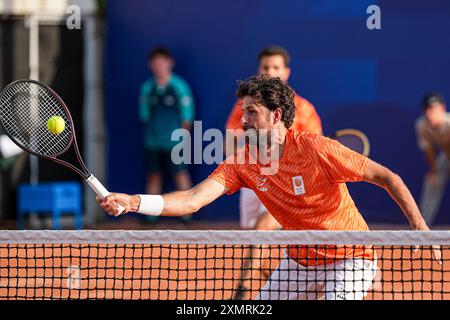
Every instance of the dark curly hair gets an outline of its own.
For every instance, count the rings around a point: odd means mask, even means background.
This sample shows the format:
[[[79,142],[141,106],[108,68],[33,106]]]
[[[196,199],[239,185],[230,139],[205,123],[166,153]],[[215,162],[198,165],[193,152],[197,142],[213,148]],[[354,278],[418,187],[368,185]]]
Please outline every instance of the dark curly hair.
[[[254,76],[246,80],[238,82],[238,89],[236,95],[241,99],[246,96],[250,96],[258,103],[262,104],[272,112],[278,108],[282,109],[282,117],[281,119],[286,128],[290,128],[293,122],[295,115],[295,109],[296,107],[294,102],[295,92],[286,82],[277,77],[272,78],[265,75],[261,75],[257,76]]]

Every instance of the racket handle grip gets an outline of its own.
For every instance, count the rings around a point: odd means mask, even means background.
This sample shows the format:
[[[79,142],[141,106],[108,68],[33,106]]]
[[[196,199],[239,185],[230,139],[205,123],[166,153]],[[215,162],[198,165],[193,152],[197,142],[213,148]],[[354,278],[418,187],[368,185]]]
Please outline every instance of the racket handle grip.
[[[86,180],[87,183],[96,194],[103,199],[107,197],[110,193],[103,185],[95,176],[91,174]],[[118,204],[117,204],[119,208],[118,207],[119,210],[117,214],[115,215],[116,217],[120,215],[125,209],[122,205]]]

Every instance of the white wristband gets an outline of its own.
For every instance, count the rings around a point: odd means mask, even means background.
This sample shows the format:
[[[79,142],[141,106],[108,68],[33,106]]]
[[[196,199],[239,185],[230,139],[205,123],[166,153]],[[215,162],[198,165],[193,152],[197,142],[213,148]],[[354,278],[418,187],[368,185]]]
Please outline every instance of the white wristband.
[[[138,195],[140,198],[140,204],[137,212],[146,215],[156,216],[160,216],[164,208],[164,200],[162,196],[160,195]]]

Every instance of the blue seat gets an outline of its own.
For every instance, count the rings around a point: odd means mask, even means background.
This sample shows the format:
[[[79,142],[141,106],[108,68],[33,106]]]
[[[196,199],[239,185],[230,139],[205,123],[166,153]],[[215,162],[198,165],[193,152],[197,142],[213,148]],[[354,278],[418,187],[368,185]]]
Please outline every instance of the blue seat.
[[[82,229],[83,225],[82,218],[82,206],[81,187],[79,182],[50,182],[52,183],[26,184],[20,184],[18,188],[18,196],[17,225],[18,229],[24,229],[24,219],[26,214],[35,213],[40,215],[52,213],[52,228],[57,230],[61,228],[61,222],[60,218],[62,214],[72,214],[75,218],[75,229]]]

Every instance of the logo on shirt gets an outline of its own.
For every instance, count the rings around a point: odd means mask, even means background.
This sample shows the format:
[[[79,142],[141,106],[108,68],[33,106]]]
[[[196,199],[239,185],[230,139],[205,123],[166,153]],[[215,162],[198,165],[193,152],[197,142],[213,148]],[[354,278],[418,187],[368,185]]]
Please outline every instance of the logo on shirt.
[[[165,95],[163,102],[164,100],[164,105],[170,107],[175,105],[176,103],[175,97],[171,96],[172,95],[167,95],[166,97]]]
[[[305,189],[304,183],[302,177],[303,176],[296,176],[292,178],[294,193],[296,195],[301,195],[305,193],[306,192]]]
[[[259,191],[266,192],[268,190],[268,186],[267,177],[263,177],[265,176],[261,177],[256,177],[256,187]]]

